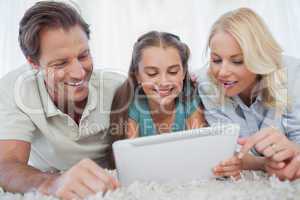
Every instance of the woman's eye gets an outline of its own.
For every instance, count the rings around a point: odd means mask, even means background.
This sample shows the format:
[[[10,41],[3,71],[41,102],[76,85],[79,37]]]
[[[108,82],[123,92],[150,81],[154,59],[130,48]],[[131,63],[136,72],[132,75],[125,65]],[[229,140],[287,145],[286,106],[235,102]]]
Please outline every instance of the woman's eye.
[[[243,63],[243,61],[233,61],[234,64],[238,65],[242,65]]]

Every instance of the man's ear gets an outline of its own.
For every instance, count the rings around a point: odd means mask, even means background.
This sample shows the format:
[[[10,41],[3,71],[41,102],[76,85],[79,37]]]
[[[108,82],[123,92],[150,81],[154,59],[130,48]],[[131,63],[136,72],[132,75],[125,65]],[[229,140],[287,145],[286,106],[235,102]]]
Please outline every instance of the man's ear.
[[[32,66],[33,69],[38,70],[40,69],[40,65],[35,61],[31,58],[29,57],[26,58],[28,63]]]

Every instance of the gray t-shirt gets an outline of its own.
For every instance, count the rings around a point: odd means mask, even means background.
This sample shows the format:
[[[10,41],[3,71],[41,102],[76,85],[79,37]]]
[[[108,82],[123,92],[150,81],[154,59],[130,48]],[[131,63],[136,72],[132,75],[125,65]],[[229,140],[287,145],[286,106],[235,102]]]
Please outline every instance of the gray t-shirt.
[[[9,73],[0,80],[0,140],[19,140],[31,143],[31,148],[29,164],[41,170],[45,171],[54,169],[61,170],[66,170],[84,158],[89,158],[94,160],[102,166],[107,166],[107,152],[110,142],[107,132],[109,125],[109,114],[114,93],[117,88],[122,82],[124,78],[116,73],[98,70],[94,70],[89,83],[89,90],[88,101],[78,126],[73,119],[59,110],[52,101],[46,89],[43,78],[40,72],[33,71],[30,66],[23,66],[16,70]]]

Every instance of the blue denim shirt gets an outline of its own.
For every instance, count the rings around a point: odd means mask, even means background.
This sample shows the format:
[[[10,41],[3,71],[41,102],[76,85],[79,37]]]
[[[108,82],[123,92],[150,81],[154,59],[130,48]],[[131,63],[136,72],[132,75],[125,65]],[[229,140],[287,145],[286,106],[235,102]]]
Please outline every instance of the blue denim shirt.
[[[283,62],[286,72],[288,84],[288,96],[291,100],[291,110],[285,109],[284,113],[279,115],[275,113],[275,109],[264,106],[262,100],[261,95],[258,95],[253,103],[249,107],[244,104],[238,96],[227,98],[223,104],[215,103],[219,101],[218,89],[209,78],[207,74],[207,68],[204,68],[197,74],[198,78],[198,89],[201,100],[205,110],[204,111],[205,117],[209,125],[220,123],[238,123],[240,126],[240,137],[250,136],[263,128],[271,126],[279,128],[290,140],[300,144],[300,60],[295,58],[284,56],[283,58]]]

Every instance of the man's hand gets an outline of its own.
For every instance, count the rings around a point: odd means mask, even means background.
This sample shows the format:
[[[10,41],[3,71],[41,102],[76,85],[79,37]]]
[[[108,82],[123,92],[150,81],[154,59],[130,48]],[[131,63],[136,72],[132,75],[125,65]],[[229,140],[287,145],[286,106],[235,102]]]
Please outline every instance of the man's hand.
[[[40,192],[48,195],[52,195],[64,199],[82,199],[88,196],[93,195],[99,192],[103,192],[104,193],[109,190],[113,190],[117,188],[119,184],[116,180],[112,177],[104,170],[95,163],[89,159],[84,159],[70,169],[64,173],[53,178],[48,179],[42,183],[38,190]]]

